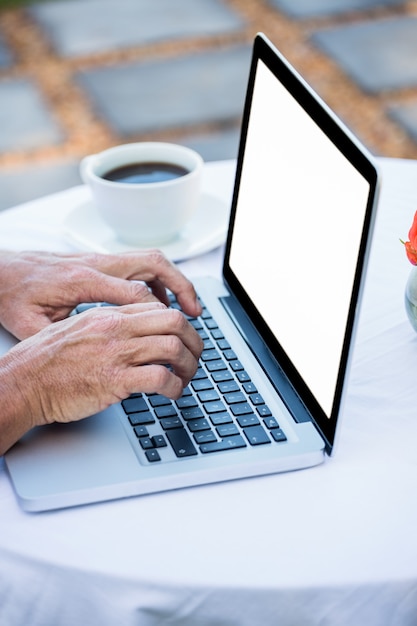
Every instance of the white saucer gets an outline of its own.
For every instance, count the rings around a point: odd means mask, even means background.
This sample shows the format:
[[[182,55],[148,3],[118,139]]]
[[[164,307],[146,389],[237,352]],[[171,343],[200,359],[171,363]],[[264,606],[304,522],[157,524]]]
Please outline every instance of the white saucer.
[[[207,252],[225,242],[230,208],[221,200],[208,194],[203,193],[196,213],[178,237],[163,245],[158,246],[172,262],[184,260]],[[73,209],[64,222],[64,235],[71,244],[82,250],[107,253],[119,253],[134,250],[145,249],[145,247],[131,245],[117,239],[113,231],[106,225],[92,201],[86,201]]]

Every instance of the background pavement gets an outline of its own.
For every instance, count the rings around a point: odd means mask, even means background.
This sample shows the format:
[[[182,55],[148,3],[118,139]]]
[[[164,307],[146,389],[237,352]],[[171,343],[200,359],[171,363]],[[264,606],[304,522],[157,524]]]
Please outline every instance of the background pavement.
[[[27,3],[16,0],[0,0],[0,209],[81,183],[77,167],[82,156],[121,143],[140,140],[176,141],[198,149],[207,161],[235,157],[253,37],[260,30],[266,34],[375,155],[417,159],[417,2],[396,0],[50,0]]]

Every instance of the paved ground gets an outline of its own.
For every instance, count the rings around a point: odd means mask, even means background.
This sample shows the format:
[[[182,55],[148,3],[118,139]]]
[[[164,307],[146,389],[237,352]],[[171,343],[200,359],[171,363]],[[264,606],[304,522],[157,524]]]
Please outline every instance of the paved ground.
[[[377,0],[56,0],[33,2],[22,7],[18,1],[0,0],[0,209],[80,183],[77,166],[82,156],[122,142],[148,139],[177,141],[197,148],[207,160],[235,157],[252,40],[257,31],[264,31],[374,154],[417,159],[417,1]]]

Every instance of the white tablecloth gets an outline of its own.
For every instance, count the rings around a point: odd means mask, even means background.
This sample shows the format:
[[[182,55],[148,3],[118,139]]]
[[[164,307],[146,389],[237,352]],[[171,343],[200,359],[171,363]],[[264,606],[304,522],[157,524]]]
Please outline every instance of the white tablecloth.
[[[417,203],[417,162],[381,159],[383,186],[345,415],[336,456],[314,469],[183,490],[48,513],[30,514],[20,511],[0,459],[0,626],[134,625],[229,626],[402,626],[417,625],[417,337],[406,318],[403,301],[404,286],[411,267],[399,239],[406,238]],[[85,187],[79,187],[0,214],[0,247],[70,250],[60,228],[68,212],[87,196]],[[205,166],[205,186],[210,192],[230,200],[234,162],[223,162]],[[181,265],[187,274],[220,273],[221,249]],[[3,333],[0,346],[4,351],[11,341]]]

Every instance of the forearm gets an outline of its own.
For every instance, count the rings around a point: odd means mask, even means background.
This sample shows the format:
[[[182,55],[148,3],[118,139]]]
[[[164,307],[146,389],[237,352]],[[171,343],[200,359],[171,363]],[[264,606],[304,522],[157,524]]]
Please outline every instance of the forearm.
[[[2,455],[28,431],[33,427],[31,413],[26,405],[26,401],[21,389],[22,381],[25,381],[25,373],[23,369],[19,370],[13,358],[7,354],[0,358],[0,396],[1,400],[0,421],[0,455]]]

